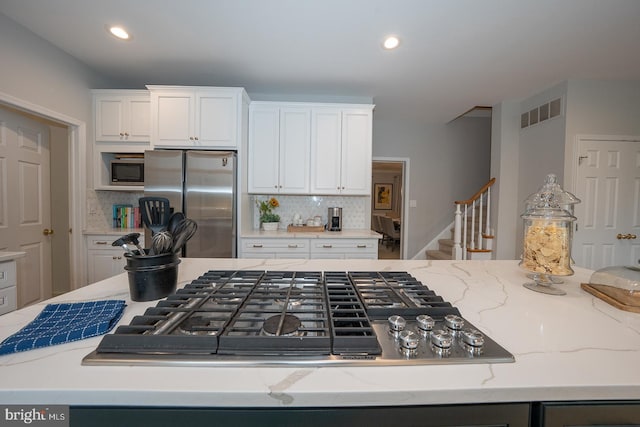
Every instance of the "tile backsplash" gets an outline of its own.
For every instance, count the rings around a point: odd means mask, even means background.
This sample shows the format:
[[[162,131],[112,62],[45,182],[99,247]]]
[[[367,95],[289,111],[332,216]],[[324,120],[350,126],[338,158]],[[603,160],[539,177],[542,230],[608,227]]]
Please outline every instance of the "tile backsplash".
[[[366,196],[294,196],[274,195],[281,205],[273,211],[281,216],[280,228],[285,229],[287,225],[293,223],[293,218],[296,213],[300,214],[303,220],[319,215],[322,219],[323,224],[327,222],[328,207],[343,207],[343,229],[367,229],[370,197]],[[112,222],[112,204],[130,204],[138,207],[138,199],[143,196],[143,192],[96,191],[87,189],[87,211],[85,229],[91,231],[110,229]],[[266,200],[269,196],[256,195],[250,197],[253,201],[253,212],[249,213],[253,216],[254,229],[259,229],[259,215],[255,200]]]
[[[255,230],[259,228],[259,213],[256,205],[256,201],[266,200],[270,197],[275,197],[281,205],[273,211],[281,216],[280,228],[285,230],[287,225],[292,223],[294,215],[298,213],[304,221],[317,215],[321,216],[323,224],[327,223],[328,207],[342,207],[343,219],[343,229],[363,229],[367,228],[367,214],[370,203],[370,197],[366,196],[286,196],[282,195],[266,196],[257,196],[252,196],[254,209],[253,222]]]
[[[138,199],[143,196],[143,192],[96,191],[89,189],[87,191],[87,214],[85,215],[86,221],[85,228],[89,231],[94,231],[105,230],[111,228],[113,220],[113,204],[130,204],[134,206],[138,206]]]

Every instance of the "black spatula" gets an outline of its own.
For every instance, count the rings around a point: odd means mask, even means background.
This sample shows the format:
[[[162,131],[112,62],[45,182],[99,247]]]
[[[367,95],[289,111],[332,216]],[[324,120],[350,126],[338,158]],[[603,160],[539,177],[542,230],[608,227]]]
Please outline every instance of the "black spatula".
[[[145,226],[146,226],[151,230],[153,234],[166,230],[171,214],[169,201],[167,198],[159,197],[143,197],[139,199],[139,205],[141,214],[141,218]]]

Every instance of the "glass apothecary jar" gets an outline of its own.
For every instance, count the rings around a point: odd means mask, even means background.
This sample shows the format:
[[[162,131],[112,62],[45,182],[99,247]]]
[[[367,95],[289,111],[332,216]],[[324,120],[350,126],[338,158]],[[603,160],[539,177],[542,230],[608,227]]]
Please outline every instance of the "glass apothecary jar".
[[[565,291],[554,286],[560,281],[554,280],[554,276],[569,276],[574,274],[571,265],[572,227],[576,218],[567,210],[561,207],[557,196],[554,192],[544,192],[536,195],[535,202],[527,201],[527,209],[521,216],[524,221],[523,252],[520,267],[532,273],[528,276],[534,280],[523,285],[527,288],[539,292],[556,295],[565,295]]]

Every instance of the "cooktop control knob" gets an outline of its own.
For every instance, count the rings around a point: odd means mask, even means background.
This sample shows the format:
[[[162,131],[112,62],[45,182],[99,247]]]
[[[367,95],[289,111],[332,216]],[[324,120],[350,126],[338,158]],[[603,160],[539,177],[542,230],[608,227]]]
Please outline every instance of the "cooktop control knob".
[[[406,320],[402,317],[397,315],[393,315],[388,318],[389,327],[391,332],[399,332],[404,330],[406,326]]]
[[[473,329],[466,329],[461,332],[461,335],[460,335],[463,347],[474,354],[478,354],[482,352],[482,350],[484,343],[484,335],[480,331]]]
[[[440,330],[436,330],[432,332],[430,337],[431,347],[437,353],[442,354],[446,354],[449,352],[453,342],[453,337],[448,331]]]
[[[445,316],[445,324],[447,328],[455,334],[456,333],[462,330],[462,329],[464,325],[464,319],[459,316],[450,314]]]
[[[422,335],[428,335],[433,329],[435,325],[435,321],[432,317],[422,314],[424,315],[418,315],[416,318],[418,330]]]
[[[418,335],[414,332],[409,330],[405,330],[399,333],[399,338],[401,347],[406,350],[414,350],[418,347],[419,339]]]

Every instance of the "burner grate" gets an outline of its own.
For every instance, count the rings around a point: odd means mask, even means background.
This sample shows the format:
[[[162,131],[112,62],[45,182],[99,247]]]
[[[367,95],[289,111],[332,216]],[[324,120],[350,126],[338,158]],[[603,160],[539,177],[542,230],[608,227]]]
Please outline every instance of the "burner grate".
[[[328,302],[331,308],[330,312],[333,347],[333,354],[339,355],[348,354],[363,354],[372,355],[381,353],[381,349],[363,306],[360,302],[357,294],[346,273],[336,273],[328,272],[324,275]]]
[[[407,316],[415,316],[421,314],[427,314],[434,318],[441,319],[448,314],[461,315],[457,309],[430,290],[422,283],[406,272],[349,272],[349,277],[356,289],[370,319],[375,320],[382,320],[400,312]]]
[[[248,296],[220,337],[219,354],[264,354],[268,355],[289,354],[330,354],[331,345],[328,321],[328,314],[324,290],[324,285],[321,272],[304,272],[275,271],[265,273]]]

